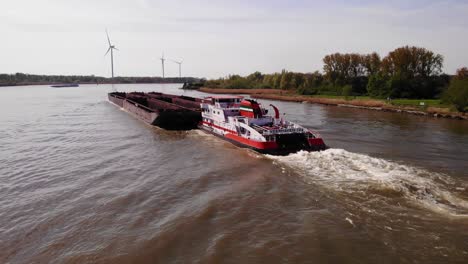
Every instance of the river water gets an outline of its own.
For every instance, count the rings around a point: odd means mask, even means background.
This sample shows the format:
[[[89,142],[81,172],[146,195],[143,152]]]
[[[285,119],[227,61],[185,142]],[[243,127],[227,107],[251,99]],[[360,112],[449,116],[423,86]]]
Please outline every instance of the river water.
[[[259,100],[266,105],[273,103],[286,113],[286,118],[319,131],[331,149],[323,152],[301,152],[284,157],[261,155],[235,146],[199,131],[171,132],[148,126],[108,102],[106,94],[114,89],[121,91],[158,91],[183,94],[178,85],[83,85],[78,88],[53,89],[46,86],[0,87],[0,257],[0,263],[468,263],[468,122],[337,107]],[[197,92],[184,92],[188,95],[207,96]]]

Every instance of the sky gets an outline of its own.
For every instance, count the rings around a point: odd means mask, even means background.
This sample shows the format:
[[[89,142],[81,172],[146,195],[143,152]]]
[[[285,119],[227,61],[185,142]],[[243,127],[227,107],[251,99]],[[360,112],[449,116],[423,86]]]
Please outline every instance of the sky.
[[[187,76],[212,78],[223,77],[233,74],[246,75],[255,71],[267,73],[279,72],[283,69],[301,72],[321,71],[323,67],[322,58],[328,54],[338,52],[379,53],[382,57],[399,46],[410,45],[424,47],[445,56],[444,71],[452,75],[459,67],[468,66],[468,0],[420,0],[402,1],[339,0],[317,1],[293,0],[285,1],[267,0],[210,1],[203,0],[0,0],[0,73],[15,73],[110,76],[110,57],[104,55],[108,47],[105,30],[109,31],[111,40],[118,49],[114,54],[115,76],[161,76],[161,55],[174,60],[183,60],[182,75]],[[166,77],[178,76],[178,65],[166,60]]]

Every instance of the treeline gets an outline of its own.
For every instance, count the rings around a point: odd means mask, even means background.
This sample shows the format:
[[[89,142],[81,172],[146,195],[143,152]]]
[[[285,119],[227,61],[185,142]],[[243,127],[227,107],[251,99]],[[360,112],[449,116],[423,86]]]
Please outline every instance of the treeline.
[[[191,77],[175,78],[147,77],[122,77],[108,78],[91,75],[87,76],[76,76],[54,75],[38,75],[19,73],[14,74],[0,74],[0,86],[13,86],[20,85],[43,84],[79,83],[83,84],[96,83],[185,83],[200,82],[200,79]]]
[[[280,73],[266,74],[256,72],[244,77],[233,75],[224,78],[208,81],[205,86],[213,88],[266,88],[288,90],[294,90],[301,94],[308,94],[341,95],[345,96],[352,95],[367,95],[378,98],[435,98],[440,97],[449,84],[451,77],[442,72],[443,62],[443,56],[423,48],[404,46],[391,52],[382,59],[378,53],[365,54],[349,53],[345,54],[337,53],[328,55],[323,58],[323,73],[317,71],[312,73],[297,73],[284,70]]]

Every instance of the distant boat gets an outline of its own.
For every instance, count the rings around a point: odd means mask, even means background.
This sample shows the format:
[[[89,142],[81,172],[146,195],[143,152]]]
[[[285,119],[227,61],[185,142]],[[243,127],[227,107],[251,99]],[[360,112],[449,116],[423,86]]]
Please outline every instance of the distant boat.
[[[49,87],[58,88],[62,88],[75,87],[79,87],[79,84],[55,84],[57,85],[52,85]]]

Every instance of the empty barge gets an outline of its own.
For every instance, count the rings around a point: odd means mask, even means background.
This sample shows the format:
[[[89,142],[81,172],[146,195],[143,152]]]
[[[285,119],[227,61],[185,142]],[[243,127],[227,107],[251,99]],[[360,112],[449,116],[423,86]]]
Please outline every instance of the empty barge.
[[[203,99],[201,99],[183,96],[172,95],[154,92],[147,93],[135,92],[128,93],[118,92],[113,92],[108,94],[109,101],[148,124],[160,127],[169,130],[185,130],[196,129],[201,119],[200,105]]]

